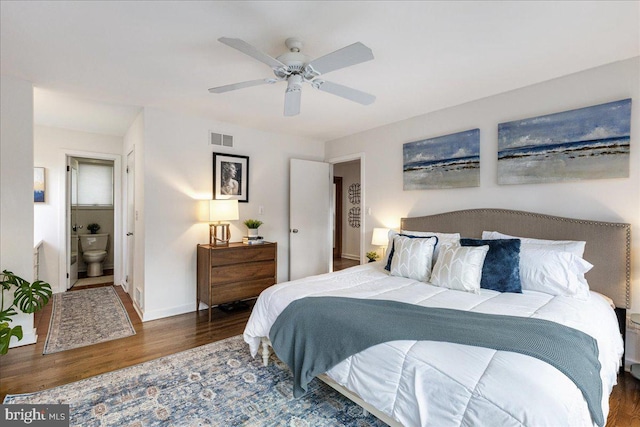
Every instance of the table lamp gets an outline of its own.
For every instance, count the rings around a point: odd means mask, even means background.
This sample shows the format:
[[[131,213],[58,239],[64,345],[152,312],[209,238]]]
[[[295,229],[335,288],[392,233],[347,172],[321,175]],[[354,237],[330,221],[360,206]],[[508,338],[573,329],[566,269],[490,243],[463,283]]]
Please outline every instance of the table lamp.
[[[229,246],[230,232],[229,223],[221,223],[224,221],[239,220],[238,200],[234,199],[223,199],[221,200],[210,200],[209,209],[210,235],[210,240],[209,244],[215,247],[220,246]]]
[[[385,254],[385,250],[388,245],[388,237],[389,229],[383,228],[373,228],[373,234],[371,244],[375,246],[382,246],[382,257],[384,258]]]

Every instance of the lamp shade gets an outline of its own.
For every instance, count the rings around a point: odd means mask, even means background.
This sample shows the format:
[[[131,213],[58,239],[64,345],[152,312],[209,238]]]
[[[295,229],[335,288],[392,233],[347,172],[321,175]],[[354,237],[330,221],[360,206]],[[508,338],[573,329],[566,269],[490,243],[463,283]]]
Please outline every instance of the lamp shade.
[[[209,209],[209,222],[221,221],[225,221],[238,220],[239,218],[238,200],[234,199],[224,199],[220,200],[210,200]]]
[[[377,246],[387,246],[388,244],[388,237],[389,229],[383,228],[374,228],[373,230],[373,234],[371,244]]]

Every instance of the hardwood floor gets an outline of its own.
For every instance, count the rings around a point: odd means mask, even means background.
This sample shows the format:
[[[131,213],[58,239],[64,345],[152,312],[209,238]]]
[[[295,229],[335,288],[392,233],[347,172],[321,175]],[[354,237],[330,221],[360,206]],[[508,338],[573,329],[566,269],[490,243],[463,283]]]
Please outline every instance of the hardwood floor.
[[[0,356],[0,402],[8,394],[27,393],[49,388],[90,377],[203,345],[242,333],[251,311],[224,312],[216,309],[212,312],[212,322],[208,322],[207,310],[142,323],[135,312],[129,296],[118,285],[116,289],[126,308],[137,335],[108,342],[42,356],[51,314],[51,303],[35,316],[34,322],[38,332],[37,344],[12,348],[7,355]],[[618,376],[618,382],[610,398],[610,410],[606,427],[640,427],[640,382],[627,373]]]
[[[349,267],[355,266],[360,264],[359,260],[354,260],[346,258],[337,258],[337,257],[333,259],[333,271],[337,271],[342,270]]]

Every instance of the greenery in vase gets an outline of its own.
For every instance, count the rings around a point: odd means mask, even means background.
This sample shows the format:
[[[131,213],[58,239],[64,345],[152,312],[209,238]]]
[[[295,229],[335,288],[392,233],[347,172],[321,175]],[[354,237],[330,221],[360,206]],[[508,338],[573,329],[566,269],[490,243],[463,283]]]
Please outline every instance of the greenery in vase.
[[[366,257],[368,258],[370,262],[373,261],[374,261],[379,258],[379,256],[375,251],[371,251],[366,253]]]
[[[250,229],[258,229],[263,223],[262,221],[253,219],[248,219],[244,221],[245,226]]]
[[[99,229],[100,229],[100,225],[96,223],[92,223],[87,226],[87,228],[91,234],[96,234]]]
[[[0,301],[0,354],[7,354],[11,338],[14,335],[18,340],[22,340],[23,334],[22,327],[19,325],[12,328],[9,323],[13,321],[12,317],[18,314],[16,308],[25,313],[34,313],[42,309],[48,302],[52,295],[52,291],[49,284],[40,280],[30,283],[9,271],[4,270],[0,276],[0,282],[2,294]],[[10,304],[5,310],[5,296],[11,296],[13,287],[13,299]]]

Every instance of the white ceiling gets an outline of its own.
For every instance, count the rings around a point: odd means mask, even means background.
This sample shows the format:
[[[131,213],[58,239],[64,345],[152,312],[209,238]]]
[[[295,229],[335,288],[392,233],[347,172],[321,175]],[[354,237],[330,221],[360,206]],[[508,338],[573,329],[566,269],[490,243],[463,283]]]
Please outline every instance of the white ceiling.
[[[41,124],[122,136],[142,106],[185,112],[254,128],[329,140],[433,111],[550,79],[640,54],[640,9],[638,1],[542,1],[428,1],[352,1],[215,1],[113,1],[1,1],[0,50],[1,73],[33,82],[35,89],[35,120]],[[274,57],[286,51],[283,40],[294,35],[305,40],[304,52],[313,59],[358,41],[371,48],[376,59],[325,75],[326,79],[376,95],[376,103],[365,106],[304,86],[300,116],[283,117],[284,83],[248,88],[223,94],[208,94],[210,87],[273,76],[267,66],[217,41],[222,36],[242,39]]]

